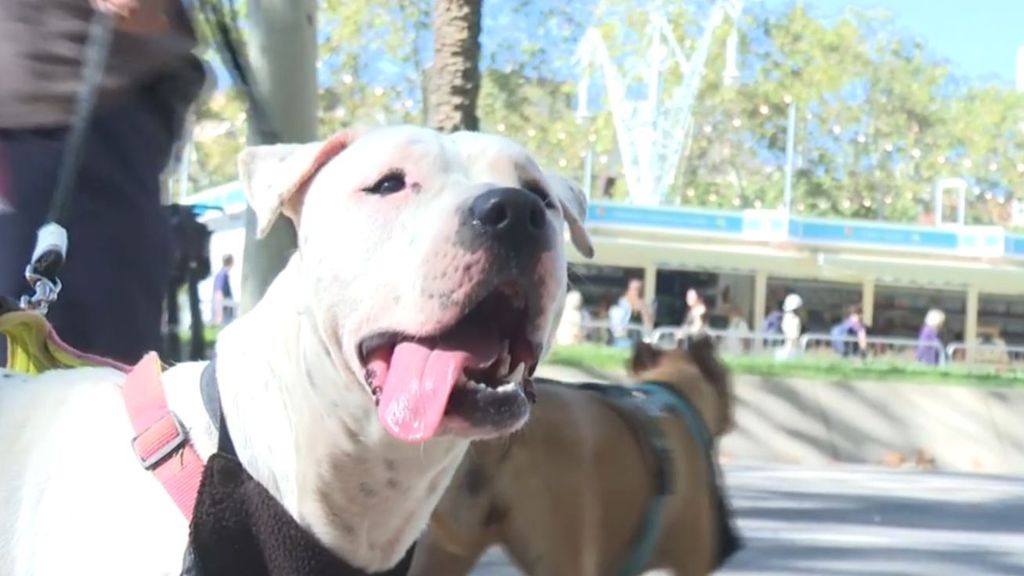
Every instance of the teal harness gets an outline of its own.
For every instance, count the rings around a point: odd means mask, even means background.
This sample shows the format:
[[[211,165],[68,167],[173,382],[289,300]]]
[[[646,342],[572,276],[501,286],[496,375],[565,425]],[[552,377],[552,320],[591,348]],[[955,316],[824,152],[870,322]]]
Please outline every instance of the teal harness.
[[[664,513],[665,501],[675,490],[670,444],[663,430],[658,424],[658,417],[673,416],[681,418],[705,455],[708,468],[713,474],[717,485],[718,468],[713,455],[713,440],[696,409],[688,399],[668,386],[657,382],[645,382],[634,386],[626,386],[586,383],[575,386],[605,397],[615,405],[628,423],[640,432],[647,441],[654,458],[654,494],[644,514],[643,521],[630,555],[618,571],[619,576],[636,576],[642,573],[653,555]],[[739,549],[739,540],[729,520],[730,515],[719,486],[712,486],[713,496],[717,502],[721,525],[719,559],[720,564]]]

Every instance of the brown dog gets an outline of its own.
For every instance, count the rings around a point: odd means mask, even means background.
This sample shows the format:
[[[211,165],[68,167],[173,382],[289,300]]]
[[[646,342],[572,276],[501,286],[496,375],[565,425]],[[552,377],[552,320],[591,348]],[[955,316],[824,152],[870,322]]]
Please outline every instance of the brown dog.
[[[656,490],[657,459],[651,443],[624,405],[633,401],[613,400],[590,385],[576,386],[536,379],[537,404],[525,428],[510,438],[473,444],[432,517],[429,529],[418,545],[411,574],[418,576],[455,576],[467,574],[490,545],[501,545],[521,570],[532,576],[619,575],[634,552]],[[737,547],[714,461],[714,440],[732,427],[732,393],[729,375],[716,356],[709,339],[692,342],[689,350],[662,351],[643,343],[636,348],[629,368],[637,382],[659,382],[687,399],[706,429],[704,442],[695,437],[684,418],[672,415],[644,416],[661,431],[670,455],[667,467],[673,478],[644,569],[669,568],[679,575],[705,575],[717,568]]]

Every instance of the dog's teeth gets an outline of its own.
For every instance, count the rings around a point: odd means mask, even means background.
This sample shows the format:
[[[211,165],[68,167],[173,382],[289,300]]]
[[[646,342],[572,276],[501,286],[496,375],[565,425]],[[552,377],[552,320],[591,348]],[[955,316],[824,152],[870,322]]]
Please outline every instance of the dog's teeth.
[[[497,374],[502,377],[508,373],[510,369],[511,357],[509,353],[509,342],[507,341],[503,341],[501,354],[499,356],[498,363],[499,361]]]
[[[506,381],[512,383],[519,383],[523,379],[525,372],[526,367],[524,362],[520,362],[516,367],[514,371],[506,378]]]
[[[518,386],[518,383],[513,381],[514,382],[506,382],[495,389],[499,392],[510,392]]]

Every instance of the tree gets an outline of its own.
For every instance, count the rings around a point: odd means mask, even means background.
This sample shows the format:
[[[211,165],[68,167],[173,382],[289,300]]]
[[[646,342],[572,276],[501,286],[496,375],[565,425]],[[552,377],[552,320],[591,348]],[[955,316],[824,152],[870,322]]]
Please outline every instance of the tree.
[[[191,166],[190,175],[192,189],[199,190],[224,183],[236,177],[238,155],[244,147],[247,138],[246,121],[247,115],[244,99],[238,90],[223,90],[212,95],[196,111],[196,119],[193,129],[194,160]]]
[[[490,31],[481,43],[480,90],[477,106],[479,128],[504,134],[526,145],[542,164],[573,176],[581,175],[587,149],[593,149],[595,173],[614,164],[614,136],[607,112],[581,123],[574,118],[575,80],[571,59],[589,12],[586,3],[552,4],[521,0],[513,7],[482,14],[481,26]],[[324,137],[352,124],[426,123],[426,94],[431,90],[427,70],[433,48],[430,0],[385,0],[380,2],[323,0],[320,5],[320,137]],[[191,173],[194,190],[235,179],[234,155],[244,143],[245,116],[239,93],[224,88],[200,108],[196,142],[198,160]]]
[[[320,51],[321,103],[321,136],[325,137],[352,123],[390,124],[395,123],[425,123],[425,94],[428,88],[424,76],[425,63],[429,58],[431,46],[431,0],[386,0],[382,2],[326,0],[321,5],[322,23]]]
[[[433,20],[434,48],[434,60],[429,73],[429,90],[427,103],[428,123],[436,129],[447,132],[479,129],[477,106],[480,90],[480,41],[482,10],[482,0],[435,0]]]
[[[787,99],[798,105],[793,209],[797,214],[914,221],[931,212],[931,188],[938,177],[963,176],[971,186],[968,220],[974,223],[1004,222],[1010,202],[1024,187],[1024,97],[1006,88],[964,81],[926,47],[905,37],[884,14],[851,12],[839,18],[822,19],[799,3],[779,9],[750,3],[739,24],[741,77],[736,84],[722,84],[726,25],[717,32],[693,115],[696,126],[669,202],[730,209],[778,207],[782,199]],[[603,176],[618,177],[615,198],[625,194],[610,111],[600,105],[590,118],[575,118],[578,71],[572,57],[587,25],[596,20],[619,68],[629,70],[641,56],[636,46],[648,22],[645,7],[625,0],[574,0],[558,3],[517,0],[486,11],[479,1],[439,0],[432,20],[430,0],[322,0],[320,15],[321,137],[354,123],[436,122],[441,102],[449,125],[502,133],[526,145],[542,165],[581,179],[588,152],[592,153],[595,190]],[[244,112],[229,92],[200,110],[194,179],[212,185],[234,178],[233,151],[240,147]],[[667,4],[668,17],[687,55],[701,33],[708,2]],[[663,78],[666,94],[679,85],[683,76],[671,68]],[[593,83],[592,104],[598,104],[600,82]],[[476,124],[460,116],[475,109]]]
[[[914,221],[930,210],[931,189],[936,177],[965,176],[976,191],[972,214],[988,222],[1001,210],[983,206],[992,202],[1002,209],[1015,186],[1020,189],[1020,175],[1014,162],[1022,109],[1019,95],[996,87],[965,88],[944,64],[919,43],[895,33],[885,14],[852,12],[828,24],[797,4],[781,11],[753,8],[740,24],[743,78],[736,88],[724,87],[710,70],[720,69],[722,42],[716,42],[695,116],[700,119],[679,193],[682,202],[723,207],[776,207],[781,199],[781,169],[784,164],[786,107],[790,100],[797,104],[797,169],[794,181],[795,211],[807,214]]]

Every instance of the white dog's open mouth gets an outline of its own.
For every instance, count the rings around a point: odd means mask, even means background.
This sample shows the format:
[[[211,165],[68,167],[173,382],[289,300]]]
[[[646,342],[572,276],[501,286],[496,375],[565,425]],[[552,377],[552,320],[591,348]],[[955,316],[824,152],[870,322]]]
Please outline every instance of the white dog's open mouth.
[[[360,359],[366,369],[366,379],[378,400],[378,415],[382,424],[394,437],[411,442],[422,442],[434,436],[445,415],[460,420],[471,429],[501,432],[520,424],[528,413],[532,390],[529,377],[536,367],[540,345],[527,335],[532,320],[520,285],[505,284],[492,291],[451,327],[434,336],[410,338],[390,333],[379,333],[363,339],[359,347]]]

